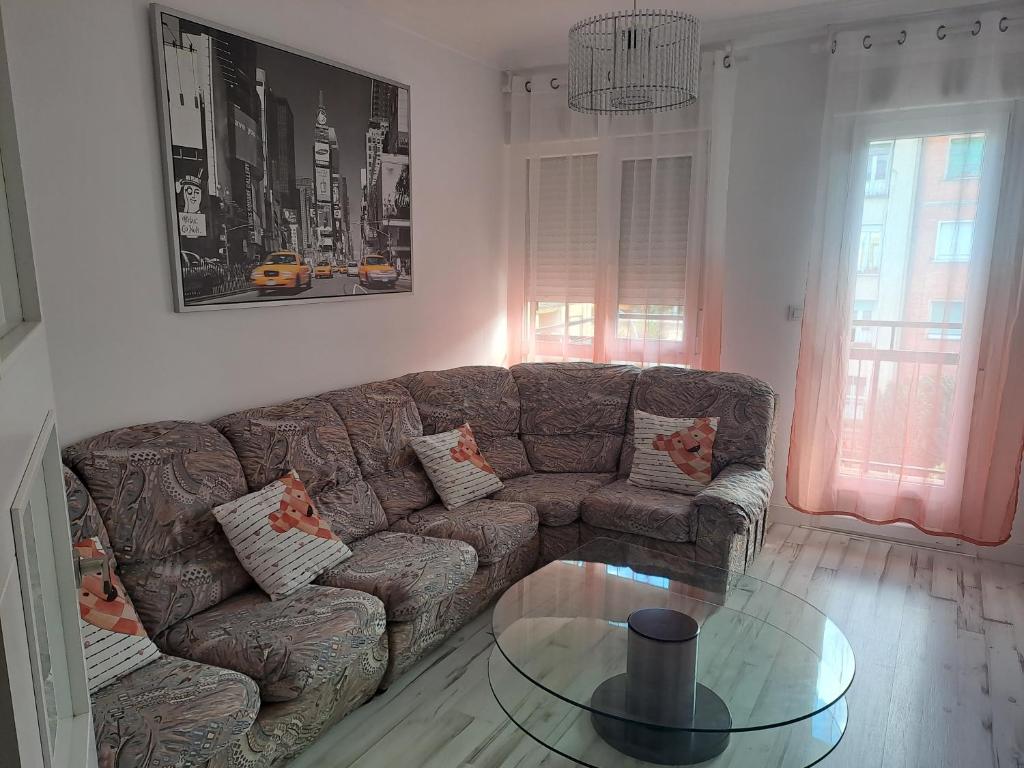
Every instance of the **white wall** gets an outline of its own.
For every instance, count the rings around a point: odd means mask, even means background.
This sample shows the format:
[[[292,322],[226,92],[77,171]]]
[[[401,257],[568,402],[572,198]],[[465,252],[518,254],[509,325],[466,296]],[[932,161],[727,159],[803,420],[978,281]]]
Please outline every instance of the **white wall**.
[[[800,321],[787,321],[787,306],[803,304],[807,265],[813,250],[814,207],[828,65],[827,55],[813,52],[808,42],[800,42],[745,51],[739,57],[728,192],[723,299],[722,369],[749,374],[769,383],[779,395],[777,425],[774,503],[785,503],[785,460],[788,452],[800,334]]]
[[[801,328],[800,321],[787,321],[787,306],[803,306],[808,261],[817,255],[812,238],[829,55],[807,41],[751,49],[738,54],[738,76],[731,151],[725,250],[722,369],[750,374],[769,383],[779,395],[772,518],[779,521],[827,527],[921,543],[990,558],[1024,563],[1024,514],[1018,514],[1013,537],[1001,547],[978,547],[951,539],[927,536],[907,525],[874,526],[846,517],[805,515],[789,508],[785,500],[785,481]]]
[[[109,428],[161,418],[207,419],[236,409],[424,369],[503,361],[506,298],[502,235],[502,169],[503,115],[500,73],[333,0],[175,0],[176,8],[411,85],[415,293],[314,305],[175,314],[172,309],[168,243],[147,1],[133,0],[2,0],[36,258],[51,355],[62,438],[68,442]]]

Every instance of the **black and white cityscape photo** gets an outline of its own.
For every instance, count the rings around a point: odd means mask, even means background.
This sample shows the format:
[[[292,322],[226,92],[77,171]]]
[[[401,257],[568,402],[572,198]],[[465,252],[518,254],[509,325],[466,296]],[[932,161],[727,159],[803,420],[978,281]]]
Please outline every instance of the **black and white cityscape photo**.
[[[173,231],[179,310],[265,302],[300,301],[412,290],[409,88],[282,49],[158,9],[155,13],[167,153],[173,197]]]

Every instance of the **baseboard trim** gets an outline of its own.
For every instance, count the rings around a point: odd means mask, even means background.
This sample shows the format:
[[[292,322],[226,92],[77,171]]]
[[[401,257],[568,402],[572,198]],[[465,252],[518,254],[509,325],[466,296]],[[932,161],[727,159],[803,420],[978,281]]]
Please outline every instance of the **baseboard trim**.
[[[805,527],[924,547],[982,559],[1024,566],[1024,542],[1013,540],[997,547],[985,547],[946,537],[930,536],[907,524],[899,523],[883,526],[870,525],[852,517],[841,515],[810,515],[783,504],[770,504],[769,509],[769,522]]]

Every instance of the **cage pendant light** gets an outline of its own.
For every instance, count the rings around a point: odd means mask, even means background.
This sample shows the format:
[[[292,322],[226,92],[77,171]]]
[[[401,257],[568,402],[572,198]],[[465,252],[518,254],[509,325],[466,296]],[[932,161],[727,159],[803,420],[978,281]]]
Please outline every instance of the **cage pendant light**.
[[[692,103],[697,97],[700,58],[699,21],[691,15],[669,10],[637,10],[635,0],[633,10],[613,12],[584,19],[573,26],[569,34],[568,106],[578,112],[602,114],[639,114],[680,108]]]

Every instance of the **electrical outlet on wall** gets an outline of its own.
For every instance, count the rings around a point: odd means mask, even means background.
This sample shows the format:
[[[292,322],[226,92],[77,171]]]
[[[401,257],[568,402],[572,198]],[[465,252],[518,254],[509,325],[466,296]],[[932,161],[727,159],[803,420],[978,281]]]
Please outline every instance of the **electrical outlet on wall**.
[[[787,319],[790,321],[796,321],[802,319],[803,311],[803,307],[799,305],[790,305],[788,308]]]

